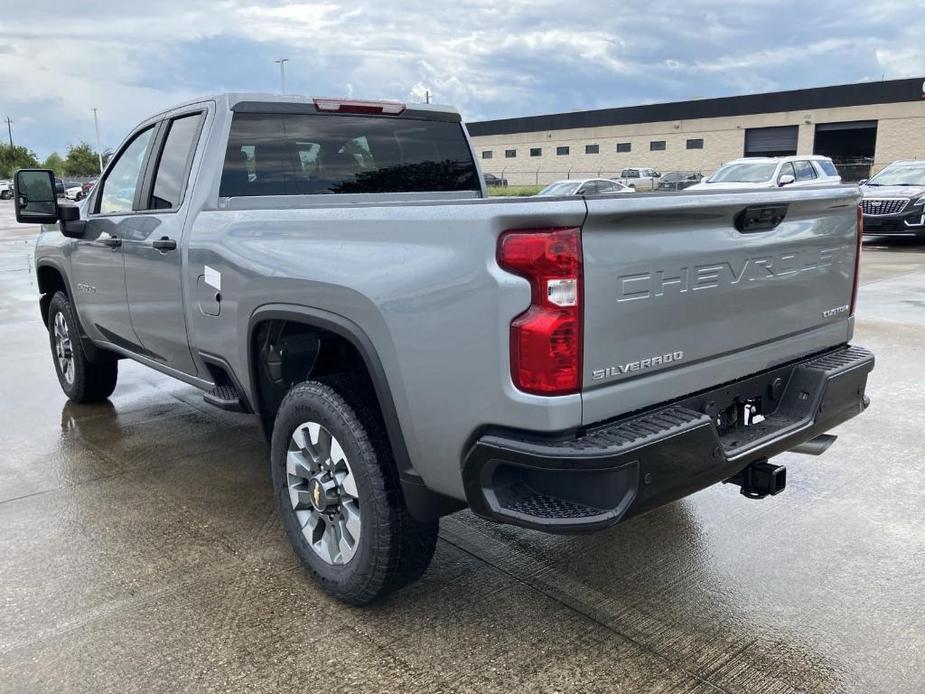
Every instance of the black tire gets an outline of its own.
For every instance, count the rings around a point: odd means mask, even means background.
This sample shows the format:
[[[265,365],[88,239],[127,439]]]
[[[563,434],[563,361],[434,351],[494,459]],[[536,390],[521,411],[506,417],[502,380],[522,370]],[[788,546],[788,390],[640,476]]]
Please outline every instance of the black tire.
[[[438,521],[420,522],[411,517],[404,503],[397,471],[380,419],[366,404],[368,397],[348,377],[336,377],[317,381],[308,381],[295,385],[285,397],[277,414],[272,436],[271,461],[273,482],[283,523],[292,545],[304,566],[318,583],[335,598],[354,605],[367,604],[418,579],[430,564],[435,548],[439,526]],[[340,444],[356,482],[362,525],[355,553],[343,564],[331,564],[314,551],[304,534],[289,496],[287,462],[290,441],[296,429],[308,421],[322,424]]]
[[[73,308],[66,294],[59,291],[54,296],[49,304],[48,317],[48,327],[51,351],[55,370],[62,389],[69,399],[76,403],[91,403],[103,401],[111,395],[116,386],[118,374],[118,363],[116,359],[92,362],[88,360],[79,337],[79,329]],[[69,338],[72,374],[66,374],[57,353],[56,323],[58,315],[62,316]]]
[[[75,196],[75,201],[78,202],[83,198],[83,196],[82,192],[78,192]]]

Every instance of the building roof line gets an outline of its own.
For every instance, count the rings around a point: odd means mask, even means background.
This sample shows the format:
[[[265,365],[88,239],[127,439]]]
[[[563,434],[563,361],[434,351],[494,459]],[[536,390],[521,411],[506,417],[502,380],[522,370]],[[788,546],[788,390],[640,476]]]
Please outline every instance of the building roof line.
[[[921,101],[925,98],[925,78],[908,78],[755,94],[621,107],[481,121],[466,123],[471,136],[483,136],[657,122],[740,116],[803,110]]]

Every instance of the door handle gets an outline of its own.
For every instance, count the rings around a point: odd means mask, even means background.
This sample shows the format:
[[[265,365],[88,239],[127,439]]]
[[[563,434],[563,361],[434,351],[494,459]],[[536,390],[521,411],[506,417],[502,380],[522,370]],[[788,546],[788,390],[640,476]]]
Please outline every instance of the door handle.
[[[166,236],[152,242],[152,247],[163,252],[175,250],[178,246],[176,241]]]
[[[110,237],[101,240],[101,243],[106,246],[112,248],[119,248],[122,244],[122,240],[117,237]]]

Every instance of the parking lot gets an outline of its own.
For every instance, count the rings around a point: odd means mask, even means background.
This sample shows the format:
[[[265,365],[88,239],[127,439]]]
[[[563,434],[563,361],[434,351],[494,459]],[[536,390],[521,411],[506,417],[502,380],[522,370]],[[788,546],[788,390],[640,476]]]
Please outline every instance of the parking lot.
[[[753,502],[723,484],[595,535],[557,537],[488,523],[466,511],[444,519],[435,560],[422,581],[370,608],[350,609],[330,599],[304,575],[288,545],[272,499],[265,446],[256,419],[208,407],[197,390],[125,360],[111,404],[70,406],[58,387],[37,305],[38,295],[31,260],[34,229],[15,225],[9,200],[0,203],[0,623],[0,691],[271,691],[290,688],[306,691],[645,692],[925,692],[925,485],[922,481],[925,367],[925,241],[872,239],[865,244],[855,342],[875,351],[878,362],[869,384],[869,412],[834,431],[840,438],[826,455],[816,458],[787,453],[776,460],[788,467],[788,489],[780,496]]]

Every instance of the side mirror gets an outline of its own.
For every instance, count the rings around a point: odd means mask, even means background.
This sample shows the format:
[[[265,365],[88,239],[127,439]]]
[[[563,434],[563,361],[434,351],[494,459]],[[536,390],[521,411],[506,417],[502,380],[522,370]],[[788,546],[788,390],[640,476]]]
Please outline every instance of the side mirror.
[[[59,214],[54,173],[50,170],[34,169],[22,169],[16,172],[14,179],[14,185],[15,215],[17,222],[36,224],[52,224],[58,221]]]
[[[869,179],[864,178],[866,179],[861,179],[858,183],[859,186],[867,183]]]
[[[790,174],[782,174],[778,179],[778,186],[782,187],[791,184],[795,182],[794,176]]]
[[[658,178],[659,178],[663,175],[660,172],[656,171],[654,172],[653,173],[653,177]]]

